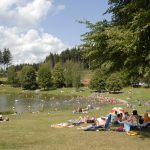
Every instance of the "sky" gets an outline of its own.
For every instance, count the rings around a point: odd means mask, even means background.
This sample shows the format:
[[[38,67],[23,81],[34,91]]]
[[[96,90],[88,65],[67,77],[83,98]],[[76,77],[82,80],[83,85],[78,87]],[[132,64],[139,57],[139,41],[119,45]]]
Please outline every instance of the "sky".
[[[110,20],[111,16],[109,15],[102,15],[108,8],[107,0],[1,0],[0,3],[0,49],[3,51],[4,48],[9,48],[12,55],[12,64],[31,63],[35,63],[42,62],[50,53],[60,53],[67,48],[78,46],[81,42],[81,35],[88,31],[85,25],[78,22],[81,21],[88,20],[94,23],[101,20],[106,19]]]

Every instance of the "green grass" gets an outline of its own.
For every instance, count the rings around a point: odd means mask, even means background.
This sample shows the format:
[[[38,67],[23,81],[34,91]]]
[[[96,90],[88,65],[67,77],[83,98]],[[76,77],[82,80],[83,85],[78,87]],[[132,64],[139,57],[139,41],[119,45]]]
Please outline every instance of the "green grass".
[[[22,92],[21,88],[14,88],[8,85],[0,85],[0,93],[21,93]]]
[[[104,93],[102,95],[110,97],[114,97],[129,101],[129,102],[133,103],[138,101],[136,100],[140,100],[145,101],[150,100],[150,88],[136,88],[129,87],[122,89],[123,93],[118,94],[114,94]],[[62,88],[56,89],[45,91],[40,91],[37,93],[42,94],[48,94],[54,96],[60,96],[64,97],[71,96],[69,97],[76,96],[89,96],[92,92],[93,91],[86,87],[81,87],[79,91],[75,91],[77,90],[74,88]],[[14,88],[8,85],[0,85],[0,93],[27,93],[35,93],[35,91],[24,91],[20,88]],[[129,97],[130,99],[130,100],[128,99]]]
[[[78,90],[77,90],[74,88],[62,88],[53,90],[45,91],[41,91],[40,93],[44,94],[48,94],[56,96],[60,95],[58,96],[89,96],[91,94],[91,90],[89,88],[83,87],[81,88]]]
[[[65,88],[53,89],[45,91],[42,90],[37,93],[42,94],[48,94],[54,96],[60,96],[65,97],[66,95],[66,97],[70,96],[68,97],[77,96],[87,96],[91,94],[91,90],[85,87],[81,87],[78,91],[74,88]],[[12,86],[6,85],[0,85],[0,93],[17,93],[15,94],[22,93],[34,93],[37,91],[31,91],[23,90],[20,88],[10,87]]]
[[[109,94],[109,96],[111,96],[122,99],[129,101],[129,103],[131,103],[136,104],[138,101],[139,99],[142,103],[148,100],[150,100],[150,88],[144,88],[142,87],[138,88],[126,87],[128,88],[124,88],[123,91],[122,89],[123,93],[117,94]]]
[[[141,135],[135,136],[129,136],[122,132],[111,131],[87,132],[81,130],[77,130],[77,127],[69,128],[65,128],[59,129],[51,128],[50,125],[56,123],[65,122],[70,119],[78,118],[82,114],[72,115],[71,110],[66,110],[62,111],[54,111],[44,112],[37,114],[26,113],[21,115],[9,115],[10,121],[8,122],[0,122],[0,150],[68,150],[97,150],[101,149],[102,150],[117,150],[115,149],[124,150],[132,150],[130,149],[139,150],[145,150],[149,149],[149,143],[150,133],[149,131],[145,132],[141,132]],[[110,112],[110,111],[113,106],[106,106],[98,110],[93,110],[87,115],[97,117],[105,115]],[[140,107],[138,109],[141,114],[148,108]],[[128,107],[128,111],[131,112],[131,111]]]

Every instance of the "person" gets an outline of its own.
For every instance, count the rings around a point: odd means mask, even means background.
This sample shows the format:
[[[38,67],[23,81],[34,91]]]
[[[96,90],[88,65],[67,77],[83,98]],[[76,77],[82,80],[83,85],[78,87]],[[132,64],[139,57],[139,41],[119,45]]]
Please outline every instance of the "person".
[[[111,121],[111,114],[109,114],[106,118],[106,119],[102,121],[102,117],[100,120],[100,118],[95,120],[95,123],[89,126],[85,127],[82,127],[78,129],[83,129],[85,131],[96,131],[100,129],[101,128],[105,129],[106,131],[108,129]]]
[[[122,117],[123,117],[122,113],[118,114],[117,115],[117,124],[122,124]]]
[[[145,112],[144,117],[144,122],[150,122],[150,118],[147,112],[146,114]]]
[[[117,119],[118,121],[117,115],[117,111],[115,111],[115,112],[111,114],[111,123],[113,124],[117,124]]]
[[[124,124],[124,130],[127,132],[131,130],[131,128],[134,129],[132,128],[136,128],[139,122],[139,118],[137,110],[133,110],[132,113],[127,120],[123,122]]]
[[[0,115],[0,121],[9,121],[9,118],[7,117],[4,118],[3,115]]]
[[[82,108],[80,107],[78,107],[77,111],[78,113],[82,113]]]
[[[122,118],[122,121],[124,121],[128,120],[129,116],[129,113],[127,112],[125,112]]]
[[[0,115],[0,121],[3,121],[3,115]]]
[[[137,110],[133,110],[132,113],[132,115],[130,115],[127,121],[129,124],[133,125],[137,125],[139,120],[138,114]]]
[[[139,116],[139,124],[143,124],[144,122],[144,118],[141,116]]]

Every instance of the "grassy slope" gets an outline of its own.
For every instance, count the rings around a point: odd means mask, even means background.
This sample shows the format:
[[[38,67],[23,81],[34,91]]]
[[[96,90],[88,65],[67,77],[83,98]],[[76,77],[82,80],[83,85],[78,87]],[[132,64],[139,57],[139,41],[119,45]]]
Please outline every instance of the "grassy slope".
[[[150,129],[147,133],[132,137],[127,135],[123,132],[119,133],[120,132],[111,131],[87,132],[79,130],[75,127],[71,128],[55,129],[50,127],[51,124],[62,122],[66,122],[68,119],[77,118],[80,116],[78,115],[72,115],[70,111],[57,111],[45,112],[38,114],[32,114],[28,113],[18,116],[20,115],[12,116],[14,115],[9,116],[11,121],[7,122],[0,123],[0,150],[42,150],[40,149],[47,150],[67,150],[65,149],[72,150],[100,150],[98,149],[107,150],[117,150],[115,149],[124,150],[129,150],[133,149],[138,150],[145,150],[149,149]],[[99,117],[98,116],[106,115],[110,111],[113,106],[107,106],[97,110],[93,110],[88,115],[93,116]],[[146,108],[141,107],[137,110],[141,110],[142,113]],[[127,110],[130,112],[132,110]]]

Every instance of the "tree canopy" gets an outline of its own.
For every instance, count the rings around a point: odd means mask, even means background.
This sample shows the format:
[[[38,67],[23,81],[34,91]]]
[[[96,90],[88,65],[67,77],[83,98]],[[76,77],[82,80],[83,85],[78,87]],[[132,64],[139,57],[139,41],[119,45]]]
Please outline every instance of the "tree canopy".
[[[36,73],[33,67],[31,66],[24,66],[21,71],[20,76],[20,82],[23,89],[29,90],[33,90],[37,88],[36,77]]]
[[[95,23],[92,23],[88,21],[82,22],[80,23],[85,23],[89,31],[82,35],[82,41],[85,42],[81,45],[84,50],[85,57],[90,61],[90,65],[92,69],[101,68],[105,64],[109,64],[109,72],[114,73],[119,71],[123,71],[128,73],[127,78],[132,78],[136,75],[140,80],[143,80],[144,76],[148,72],[146,68],[150,68],[150,4],[149,0],[109,0],[109,7],[106,13],[112,13],[112,21],[99,21]]]

